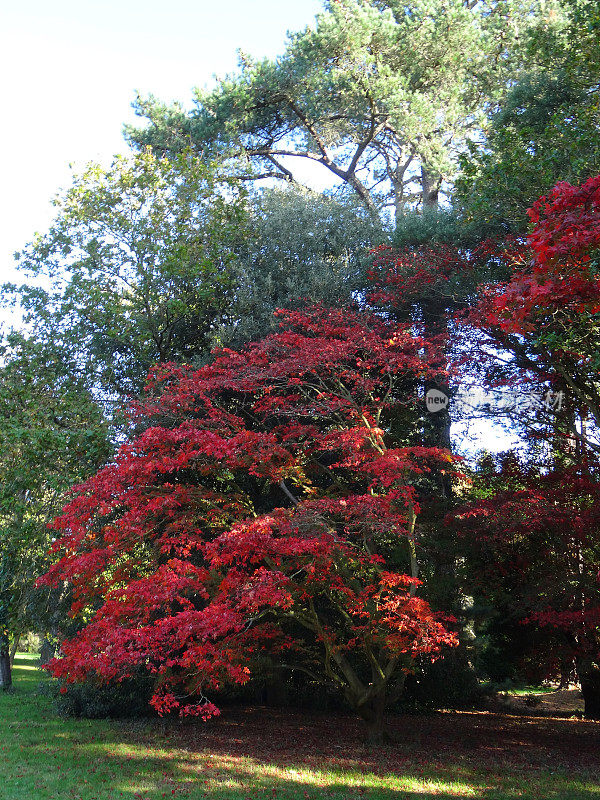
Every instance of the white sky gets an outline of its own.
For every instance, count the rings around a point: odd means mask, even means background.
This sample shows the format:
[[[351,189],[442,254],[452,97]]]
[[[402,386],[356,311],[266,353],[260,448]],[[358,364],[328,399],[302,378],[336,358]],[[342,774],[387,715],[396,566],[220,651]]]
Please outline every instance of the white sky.
[[[4,120],[0,128],[3,188],[0,211],[0,282],[15,279],[12,254],[33,238],[34,232],[46,230],[52,218],[51,198],[70,183],[69,163],[79,166],[90,160],[108,161],[113,154],[127,151],[122,136],[123,122],[136,120],[130,106],[137,90],[167,100],[190,101],[192,86],[210,84],[212,77],[236,69],[238,47],[254,56],[275,56],[283,50],[287,30],[299,30],[311,23],[322,6],[321,0],[166,0],[22,0],[4,3],[0,18],[0,70],[4,77],[3,96]]]

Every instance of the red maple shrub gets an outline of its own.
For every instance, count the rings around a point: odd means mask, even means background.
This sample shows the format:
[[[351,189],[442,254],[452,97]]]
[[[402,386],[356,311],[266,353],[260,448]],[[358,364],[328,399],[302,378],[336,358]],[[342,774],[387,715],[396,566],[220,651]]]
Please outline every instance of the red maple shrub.
[[[80,632],[62,643],[60,657],[49,664],[53,674],[69,681],[122,679],[145,670],[156,679],[152,704],[161,714],[175,710],[205,718],[219,712],[205,695],[228,682],[247,682],[255,659],[267,653],[278,666],[299,669],[336,687],[369,725],[373,737],[381,735],[384,705],[400,693],[404,677],[417,656],[436,657],[444,645],[455,645],[456,637],[418,595],[417,517],[420,511],[418,486],[431,468],[453,470],[449,452],[414,444],[416,388],[431,371],[423,357],[422,344],[408,329],[354,312],[317,309],[283,314],[282,331],[240,352],[222,350],[210,365],[197,369],[167,365],[153,370],[146,397],[132,412],[140,433],[122,447],[114,461],[81,486],[54,525],[59,535],[53,549],[58,560],[42,580],[49,584],[68,583],[73,596],[72,614],[81,620]]]
[[[547,671],[545,677],[556,678],[564,664],[576,663],[586,702],[586,714],[597,718],[599,714],[597,676],[600,666],[600,487],[596,470],[588,463],[557,467],[541,474],[537,469],[520,464],[516,459],[505,458],[498,466],[484,472],[478,480],[482,497],[454,512],[454,522],[469,562],[470,591],[501,609],[515,622],[528,627],[532,643],[542,641],[544,629],[555,632],[550,638],[553,652],[538,652],[537,659]]]

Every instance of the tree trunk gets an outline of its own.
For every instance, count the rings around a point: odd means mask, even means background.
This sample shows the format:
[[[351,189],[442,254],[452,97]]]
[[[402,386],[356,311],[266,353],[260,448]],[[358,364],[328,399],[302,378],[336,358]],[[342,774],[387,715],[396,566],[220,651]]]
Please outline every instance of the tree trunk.
[[[580,679],[581,689],[584,701],[584,714],[587,719],[600,720],[600,668],[591,667],[580,673]]]
[[[431,365],[433,369],[438,369],[443,373],[447,368],[446,342],[449,336],[448,325],[448,311],[447,304],[443,301],[427,298],[422,302],[423,336],[426,341],[437,343],[438,348],[437,355]],[[428,442],[432,446],[450,449],[451,443],[451,419],[448,406],[439,410],[428,414],[430,429],[427,436]],[[437,389],[450,398],[450,388],[446,380],[442,379],[441,381],[425,381],[425,393],[430,389]],[[451,494],[450,482],[444,487],[448,494],[448,500]]]
[[[366,724],[367,732],[367,743],[374,745],[379,745],[385,743],[390,738],[385,729],[386,688],[382,687],[380,692],[368,701],[357,708],[359,714]]]
[[[10,656],[9,640],[7,631],[0,631],[0,690],[6,691],[11,689],[12,685],[12,674]]]
[[[557,690],[562,690],[567,689],[572,681],[574,668],[574,663],[572,659],[561,661],[560,668],[560,682]]]
[[[422,201],[423,209],[437,210],[439,206],[439,199],[440,179],[432,176],[426,168],[422,166],[421,173]]]
[[[43,640],[40,652],[40,666],[44,665],[54,657],[56,652],[56,647],[54,642],[50,636],[46,635]]]
[[[437,486],[437,500],[432,507],[435,518],[435,530],[433,540],[425,543],[433,562],[434,578],[430,585],[431,599],[435,607],[449,613],[457,613],[460,605],[456,572],[455,539],[443,521],[453,506],[453,494],[452,479],[449,471],[434,467],[431,472],[431,478]],[[448,310],[444,302],[433,299],[425,299],[422,305],[423,325],[423,336],[428,341],[439,342],[439,349],[432,365],[442,373],[447,369],[446,341],[448,334]],[[424,442],[427,446],[451,450],[451,425],[452,421],[450,408],[449,404],[443,409],[426,412],[426,425],[424,433]],[[431,390],[439,391],[450,400],[451,389],[446,379],[426,380],[424,387],[425,395]]]
[[[10,658],[11,668],[14,663],[14,661],[20,642],[20,638],[21,638],[20,634],[16,634],[10,651]]]

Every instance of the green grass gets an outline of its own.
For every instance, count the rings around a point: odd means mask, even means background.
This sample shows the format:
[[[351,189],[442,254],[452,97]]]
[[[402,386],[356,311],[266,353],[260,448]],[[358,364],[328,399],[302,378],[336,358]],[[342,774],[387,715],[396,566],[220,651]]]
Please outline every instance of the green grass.
[[[550,694],[557,691],[557,687],[547,686],[526,686],[524,687],[512,688],[505,690],[508,694],[519,696],[524,696],[544,694]]]
[[[518,686],[510,684],[504,684],[500,685],[486,681],[481,681],[482,688],[496,691],[515,696],[522,696],[542,694],[550,694],[558,691],[556,686],[542,685],[532,685]]]
[[[41,678],[33,656],[20,656],[15,667],[15,692],[0,695],[0,800],[158,800],[162,798],[212,798],[216,800],[246,800],[250,798],[282,798],[286,800],[371,798],[375,799],[480,798],[487,800],[600,800],[600,724],[572,720],[553,720],[480,713],[442,714],[420,717],[397,717],[392,723],[396,743],[376,751],[363,748],[360,727],[352,717],[307,715],[254,709],[232,709],[212,723],[180,723],[62,720],[53,713],[49,698],[36,693]]]

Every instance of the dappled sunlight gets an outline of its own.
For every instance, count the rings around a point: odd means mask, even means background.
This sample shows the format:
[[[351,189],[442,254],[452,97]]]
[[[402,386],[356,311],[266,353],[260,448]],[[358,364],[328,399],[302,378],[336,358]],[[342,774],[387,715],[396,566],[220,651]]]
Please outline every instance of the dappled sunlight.
[[[326,771],[309,769],[291,765],[288,767],[262,764],[251,759],[220,755],[217,765],[212,765],[210,769],[216,769],[217,775],[211,778],[210,783],[219,786],[240,786],[256,785],[257,780],[275,786],[285,783],[299,784],[320,789],[334,788],[342,783],[350,790],[363,789],[380,789],[400,791],[418,792],[422,794],[439,794],[441,790],[449,796],[467,797],[480,795],[486,787],[453,781],[424,780],[408,775],[389,774],[385,775],[377,775],[370,773],[355,773],[332,770]],[[180,768],[188,774],[201,773],[205,776],[210,773],[206,767],[206,756],[196,758],[180,764]]]
[[[206,723],[174,720],[113,721],[58,718],[52,711],[50,698],[37,694],[35,675],[24,663],[15,669],[17,692],[0,698],[0,717],[11,720],[0,729],[0,797],[4,800],[162,800],[167,797],[177,800],[272,800],[349,800],[353,798],[425,800],[429,798],[499,800],[591,800],[600,797],[600,725],[588,722],[475,712],[389,717],[393,743],[375,749],[365,747],[363,725],[352,716],[260,708],[227,708],[221,717]]]
[[[78,755],[92,762],[100,761],[120,773],[127,769],[135,774],[118,782],[118,792],[134,798],[153,798],[175,794],[182,797],[239,797],[238,792],[252,792],[254,796],[309,797],[338,797],[367,796],[375,798],[395,797],[398,792],[407,792],[411,798],[443,797],[447,798],[496,797],[500,786],[504,791],[501,797],[509,799],[523,796],[523,788],[531,777],[521,772],[518,764],[505,769],[507,775],[487,774],[484,781],[475,764],[458,763],[455,754],[451,763],[442,763],[420,752],[418,760],[403,758],[402,747],[396,746],[371,753],[364,751],[362,758],[333,758],[322,755],[314,759],[299,759],[297,752],[285,763],[266,763],[265,759],[235,754],[210,747],[181,747],[179,738],[190,739],[185,734],[196,733],[208,746],[217,726],[188,726],[168,733],[179,735],[170,748],[157,746],[157,733],[150,725],[140,741],[125,741],[130,734],[123,728],[123,740],[81,742],[76,747]],[[235,740],[252,747],[255,719],[246,713],[252,722],[245,727],[237,720],[221,726],[227,733],[236,728],[240,736]],[[570,791],[576,790],[579,795],[563,795],[558,788],[567,778],[556,775],[557,792],[547,797],[586,797],[597,789],[569,781]],[[274,722],[268,711],[264,711],[265,721]],[[399,764],[397,769],[387,769],[389,763]],[[373,771],[367,768],[368,762],[374,766]],[[278,758],[275,751],[270,758]]]
[[[401,746],[363,753],[363,758],[336,759],[322,755],[304,765],[296,753],[285,763],[267,763],[265,759],[221,751],[212,747],[182,747],[178,738],[170,747],[160,746],[158,730],[149,724],[143,732],[121,725],[111,730],[112,736],[102,739],[74,741],[72,732],[56,731],[51,738],[68,750],[72,764],[95,764],[100,772],[106,772],[111,784],[120,795],[138,800],[151,800],[165,796],[189,797],[238,798],[249,792],[258,797],[276,796],[293,798],[330,797],[341,798],[354,797],[393,798],[403,791],[416,800],[431,797],[460,798],[496,798],[499,787],[506,789],[501,796],[508,799],[525,796],[520,785],[525,776],[517,769],[506,769],[506,775],[488,774],[483,781],[475,765],[462,763],[454,756],[453,763],[444,763],[420,753],[419,758],[405,759]],[[570,791],[577,789],[578,795],[563,795],[558,788],[566,779],[556,775],[556,791],[547,797],[584,797],[597,794],[597,789],[569,781]],[[208,746],[217,726],[187,726],[175,732],[184,739],[191,733],[201,736]],[[251,748],[254,724],[245,727],[238,722],[221,726],[227,731],[237,727],[241,741]],[[38,750],[58,754],[62,747],[52,747],[52,742],[38,743]],[[389,769],[388,765],[397,762],[398,769]],[[275,722],[265,710],[266,721]]]

